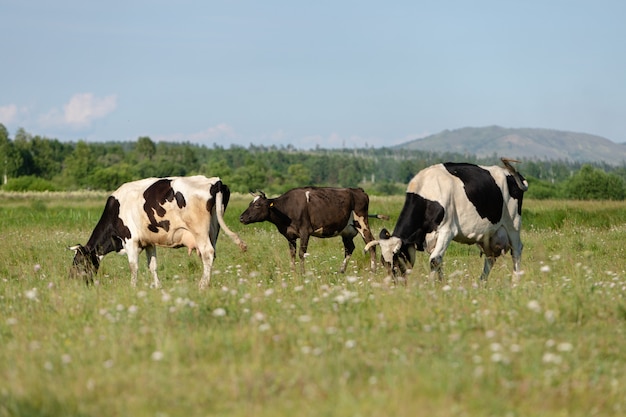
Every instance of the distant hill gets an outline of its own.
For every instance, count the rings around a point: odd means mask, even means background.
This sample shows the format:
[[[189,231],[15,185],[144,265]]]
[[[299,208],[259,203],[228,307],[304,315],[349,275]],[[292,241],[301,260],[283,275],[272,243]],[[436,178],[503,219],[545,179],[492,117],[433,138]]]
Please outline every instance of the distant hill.
[[[475,155],[479,157],[488,157],[494,155],[515,158],[524,158],[542,160],[562,160],[580,162],[602,162],[612,165],[623,165],[626,161],[626,144],[617,144],[603,137],[587,134],[535,128],[505,128],[497,126],[475,128],[468,127],[450,131],[446,130],[440,133],[398,145],[394,148],[440,152],[450,152]]]

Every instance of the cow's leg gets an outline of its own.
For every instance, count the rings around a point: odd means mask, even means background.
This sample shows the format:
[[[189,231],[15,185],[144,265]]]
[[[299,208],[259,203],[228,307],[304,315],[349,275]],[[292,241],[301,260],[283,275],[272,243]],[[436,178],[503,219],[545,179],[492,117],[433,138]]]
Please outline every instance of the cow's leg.
[[[212,244],[208,241],[202,245],[198,248],[203,264],[203,274],[199,284],[199,289],[206,289],[210,283],[212,266],[214,261],[215,255],[215,250]]]
[[[296,239],[291,239],[293,240],[288,240],[290,253],[290,261],[291,271],[295,273],[296,268],[295,264],[296,250]]]
[[[360,215],[354,212],[354,221],[356,229],[361,235],[366,244],[374,240],[373,236],[369,227],[367,213]],[[372,246],[369,250],[370,254],[370,269],[372,272],[376,272],[376,247]]]
[[[135,288],[137,284],[138,268],[138,262],[139,254],[141,251],[141,249],[136,243],[130,242],[124,246],[128,259],[131,276],[131,286]]]
[[[492,268],[496,261],[496,257],[490,256],[485,255],[484,266],[483,271],[480,277],[480,280],[487,280],[488,277]]]
[[[161,286],[157,273],[157,263],[156,250],[156,246],[152,245],[145,248],[148,265],[150,271],[152,275],[153,281],[152,288],[160,288]]]
[[[523,245],[520,238],[519,233],[511,233],[509,237],[511,244],[511,252],[513,263],[513,267],[514,271],[513,275],[513,279],[516,283],[524,272],[521,269],[521,260]]]
[[[349,260],[355,248],[355,245],[353,241],[354,235],[342,235],[342,239],[344,247],[344,259],[340,269],[340,273],[345,273],[347,266]]]
[[[429,276],[431,281],[434,281],[436,279],[443,280],[442,263],[443,265],[443,257],[451,241],[453,240],[454,234],[449,231],[439,230],[437,234],[437,238],[436,243],[430,255],[430,267],[431,271]]]
[[[305,257],[308,256],[307,250],[308,246],[309,237],[310,237],[308,233],[302,233],[300,239],[300,246],[299,255],[301,266],[301,273],[304,274],[305,272]]]

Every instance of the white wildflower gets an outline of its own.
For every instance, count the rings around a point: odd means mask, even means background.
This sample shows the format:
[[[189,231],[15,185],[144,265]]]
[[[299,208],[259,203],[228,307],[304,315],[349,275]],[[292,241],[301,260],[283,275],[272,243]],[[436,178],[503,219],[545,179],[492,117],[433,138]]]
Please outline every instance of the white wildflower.
[[[221,317],[226,315],[226,310],[223,308],[215,308],[217,309],[213,310],[212,315],[215,317]]]
[[[502,347],[500,343],[491,343],[490,346],[490,350],[493,352],[500,352],[502,349]]]
[[[573,346],[571,343],[567,342],[561,342],[563,343],[559,343],[556,348],[560,352],[569,352],[573,350]]]
[[[532,300],[527,303],[527,308],[536,313],[537,313],[541,312],[541,308],[539,302],[535,300]]]
[[[25,297],[30,300],[37,301],[39,301],[37,297],[37,288],[32,288],[31,290],[27,290],[25,293]]]
[[[542,358],[542,362],[548,364],[552,363],[553,364],[557,365],[561,363],[563,361],[562,360],[561,356],[550,352],[545,352]]]
[[[491,356],[491,362],[498,363],[502,362],[503,360],[503,358],[502,354],[498,352],[494,352]]]

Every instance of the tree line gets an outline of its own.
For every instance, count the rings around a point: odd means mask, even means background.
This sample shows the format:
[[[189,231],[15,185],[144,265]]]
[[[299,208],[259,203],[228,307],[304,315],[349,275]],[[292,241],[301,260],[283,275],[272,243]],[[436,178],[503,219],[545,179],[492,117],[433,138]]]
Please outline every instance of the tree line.
[[[2,175],[1,189],[8,191],[57,191],[87,189],[112,191],[125,182],[147,177],[181,176],[200,174],[208,176],[220,176],[232,191],[244,193],[259,190],[272,194],[279,194],[291,188],[306,185],[351,187],[361,186],[372,195],[403,194],[409,180],[420,170],[435,163],[450,161],[463,161],[485,165],[500,164],[499,155],[483,158],[467,155],[388,148],[329,149],[299,150],[291,146],[271,147],[251,145],[246,147],[232,145],[228,148],[215,144],[211,147],[189,143],[155,142],[145,135],[132,142],[89,143],[85,141],[67,142],[30,134],[20,127],[12,139],[4,125],[0,124],[0,171]],[[529,181],[530,187],[527,196],[531,198],[594,199],[622,200],[626,198],[626,166],[617,167],[599,163],[587,164],[563,160],[546,160],[522,159],[517,167]]]

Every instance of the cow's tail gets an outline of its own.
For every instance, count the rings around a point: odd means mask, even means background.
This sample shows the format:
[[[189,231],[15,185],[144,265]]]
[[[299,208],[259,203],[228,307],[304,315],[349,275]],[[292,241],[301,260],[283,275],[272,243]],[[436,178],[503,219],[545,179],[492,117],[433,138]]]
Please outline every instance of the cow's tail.
[[[528,191],[528,183],[519,173],[511,163],[511,162],[515,162],[515,163],[519,162],[519,161],[503,157],[502,156],[501,160],[507,170],[511,173],[515,180],[519,188],[523,191]]]
[[[225,206],[224,197],[224,192],[223,187],[226,187],[226,186],[219,181],[219,185],[216,191],[215,196],[216,215],[220,226],[225,233],[229,236],[231,240],[239,246],[242,251],[246,251],[247,247],[246,243],[234,232],[228,227],[224,219]],[[228,193],[228,189],[226,188],[226,192]]]

